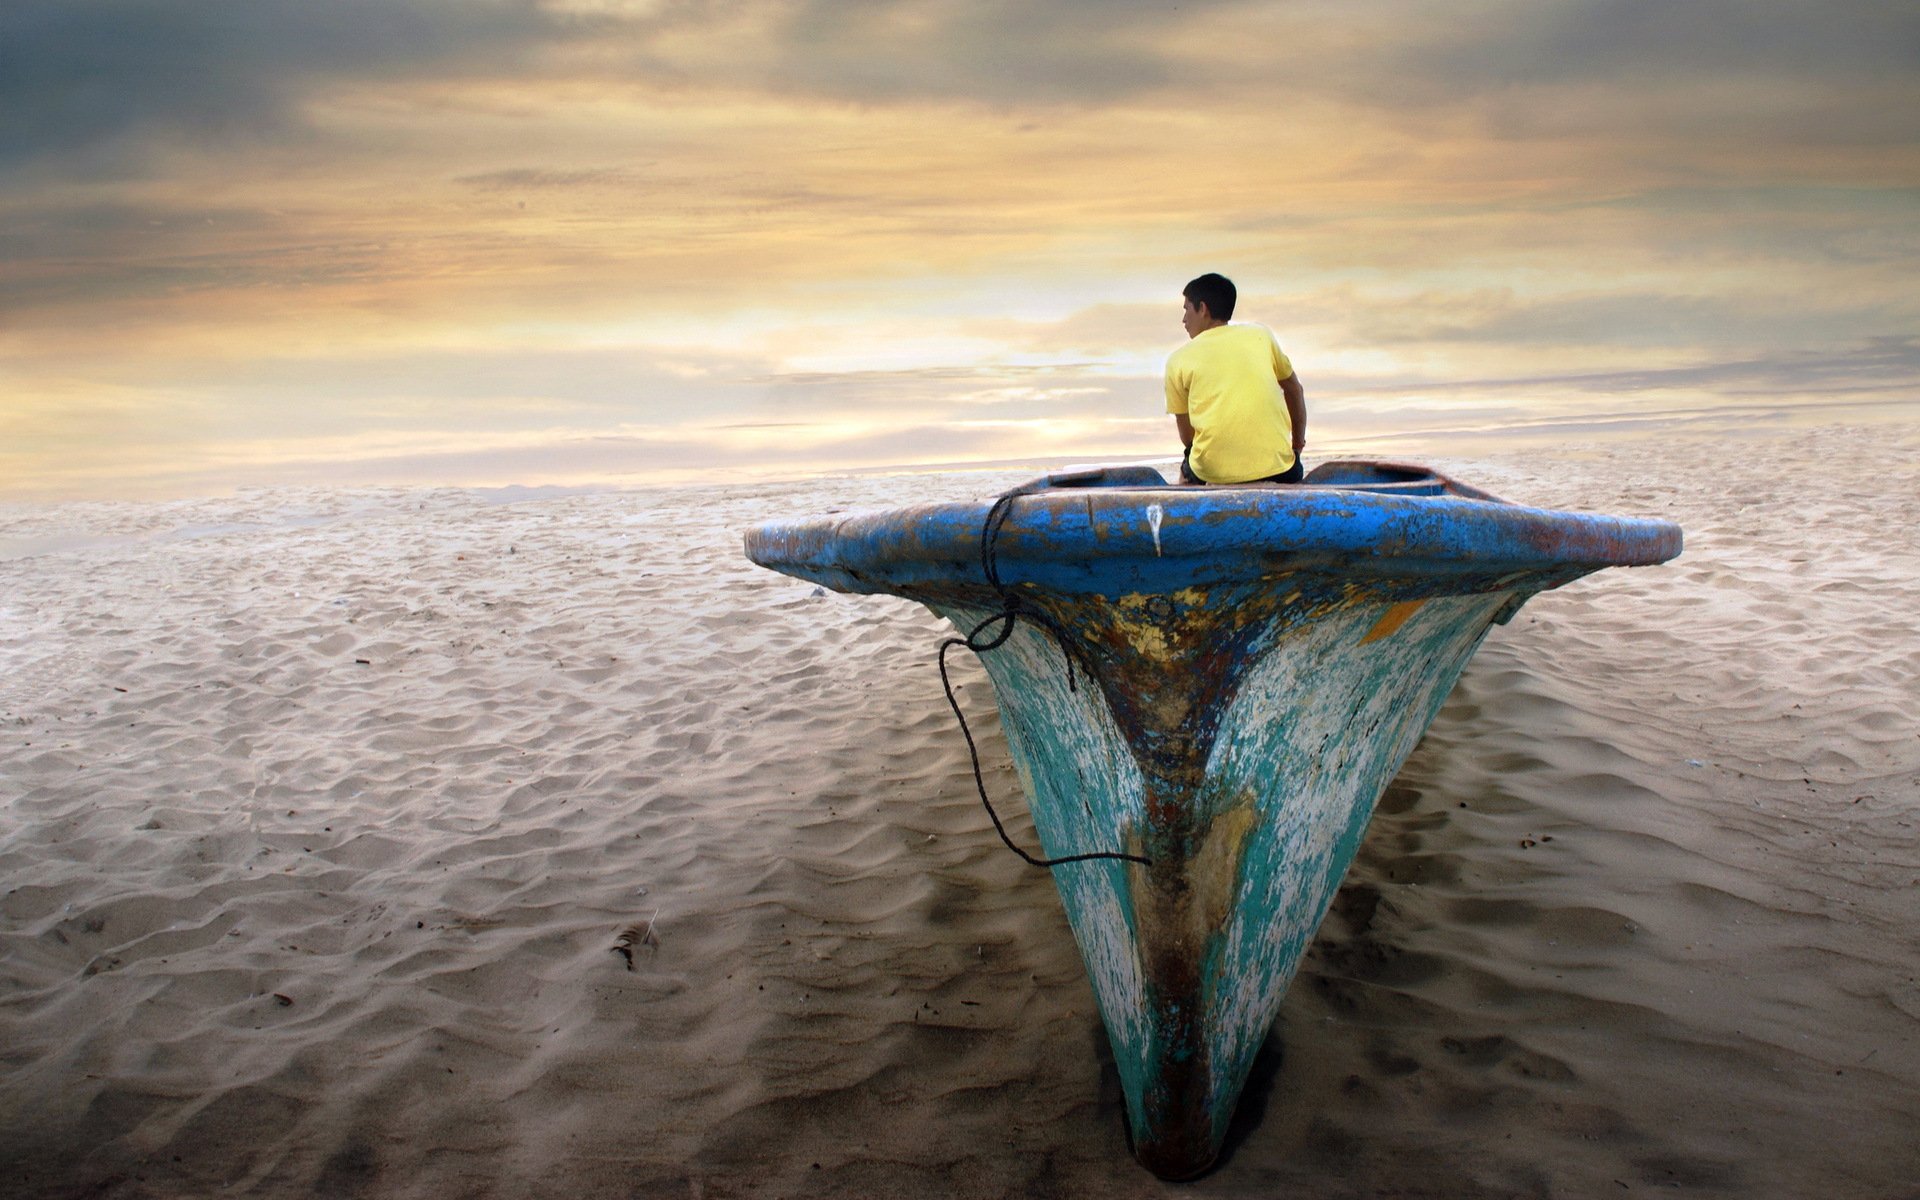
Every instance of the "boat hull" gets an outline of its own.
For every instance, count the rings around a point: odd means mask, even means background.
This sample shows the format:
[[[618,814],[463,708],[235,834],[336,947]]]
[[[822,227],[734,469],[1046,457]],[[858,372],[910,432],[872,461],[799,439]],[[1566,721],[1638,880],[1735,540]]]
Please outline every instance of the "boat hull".
[[[1188,1178],[1212,1164],[1253,1058],[1361,840],[1373,809],[1512,592],[1427,600],[1389,636],[1364,640],[1395,614],[1395,600],[1375,596],[1277,614],[1229,685],[1140,689],[1146,680],[1203,680],[1210,639],[1144,636],[1130,642],[1127,660],[1081,671],[1069,692],[1059,646],[1030,625],[983,659],[1001,708],[1002,726],[1047,856],[1116,848],[1151,859],[1152,867],[1108,859],[1065,864],[1053,872],[1112,1044],[1137,1157],[1162,1178]],[[1111,604],[1085,600],[1055,610],[1069,627],[1126,629],[1145,598],[1134,594]],[[1195,623],[1240,606],[1234,597],[1188,591],[1177,599]],[[989,614],[979,608],[941,605],[942,614],[968,629]]]
[[[1071,498],[1046,494],[1015,502],[991,573],[977,559],[983,511],[932,507],[821,523],[765,526],[749,535],[748,554],[768,566],[849,590],[910,595],[968,632],[1002,612],[1010,594],[1028,613],[999,648],[983,653],[1009,746],[1047,857],[1120,850],[1152,864],[1100,859],[1061,864],[1052,871],[1111,1040],[1137,1158],[1162,1178],[1193,1178],[1213,1163],[1254,1057],[1360,843],[1375,803],[1422,735],[1486,633],[1533,594],[1605,566],[1671,557],[1680,535],[1672,526],[1515,509],[1469,489],[1383,496],[1328,488],[1237,498],[1210,489],[1094,488]]]

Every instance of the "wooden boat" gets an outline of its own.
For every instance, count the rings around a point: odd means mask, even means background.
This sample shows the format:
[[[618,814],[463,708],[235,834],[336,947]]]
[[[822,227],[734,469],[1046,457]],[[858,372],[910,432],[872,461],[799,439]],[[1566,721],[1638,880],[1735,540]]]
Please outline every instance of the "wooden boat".
[[[1656,564],[1680,553],[1682,531],[1670,522],[1546,511],[1507,503],[1420,466],[1352,461],[1322,464],[1299,486],[1173,487],[1149,467],[1106,468],[1040,478],[1000,499],[765,523],[745,535],[753,562],[845,592],[898,594],[922,602],[972,636],[993,684],[1007,740],[1046,855],[1127,854],[1061,863],[1053,873],[1111,1039],[1138,1160],[1164,1179],[1192,1178],[1212,1165],[1256,1052],[1358,846],[1376,801],[1410,753],[1484,636],[1535,594],[1605,567]]]

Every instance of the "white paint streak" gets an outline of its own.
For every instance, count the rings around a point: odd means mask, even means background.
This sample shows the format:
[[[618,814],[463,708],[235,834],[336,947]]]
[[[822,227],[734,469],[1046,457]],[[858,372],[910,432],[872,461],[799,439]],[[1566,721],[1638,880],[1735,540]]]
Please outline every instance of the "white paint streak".
[[[1387,605],[1364,603],[1297,627],[1250,669],[1226,713],[1196,801],[1213,805],[1251,793],[1260,811],[1225,932],[1226,945],[1202,1022],[1213,1031],[1213,1103],[1227,1112],[1253,1053],[1264,1037],[1347,866],[1348,836],[1411,751],[1508,593],[1433,598],[1392,635],[1359,647]],[[1001,702],[1003,724],[1046,854],[1124,849],[1127,836],[1145,826],[1145,781],[1097,687],[1068,690],[1059,649],[1046,634],[1021,625],[1001,651],[982,656]],[[1054,873],[1126,1084],[1154,1075],[1141,955],[1123,888],[1124,869],[1108,862],[1065,867]],[[1146,509],[1158,552],[1161,508]]]
[[[1338,844],[1352,817],[1370,807],[1423,735],[1432,715],[1484,633],[1486,617],[1507,598],[1498,594],[1435,598],[1397,633],[1367,647],[1376,653],[1356,657],[1353,649],[1382,612],[1372,605],[1333,615],[1282,644],[1249,675],[1225,717],[1207,774],[1216,787],[1254,789],[1274,830],[1266,852],[1277,865],[1264,896],[1254,895],[1250,876],[1230,922],[1216,1010],[1212,1013],[1221,1063],[1249,1058],[1266,1034],[1346,869]],[[1365,674],[1355,669],[1362,660],[1373,664]]]

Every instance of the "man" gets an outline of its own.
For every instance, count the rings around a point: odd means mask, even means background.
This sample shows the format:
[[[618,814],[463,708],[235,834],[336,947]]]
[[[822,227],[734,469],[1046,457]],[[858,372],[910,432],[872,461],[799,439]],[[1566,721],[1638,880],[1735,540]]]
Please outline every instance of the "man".
[[[1303,477],[1300,455],[1305,443],[1306,418],[1304,389],[1269,329],[1256,324],[1230,325],[1238,290],[1225,276],[1209,273],[1191,281],[1184,290],[1183,325],[1190,340],[1168,358],[1165,374],[1166,401],[1185,451],[1181,471],[1182,482],[1191,484],[1296,483]]]

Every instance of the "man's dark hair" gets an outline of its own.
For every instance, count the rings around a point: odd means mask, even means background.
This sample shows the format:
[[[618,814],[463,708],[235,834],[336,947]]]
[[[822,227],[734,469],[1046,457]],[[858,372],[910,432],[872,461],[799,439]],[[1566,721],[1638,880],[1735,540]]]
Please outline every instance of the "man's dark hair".
[[[1204,305],[1215,320],[1230,321],[1237,301],[1237,291],[1234,284],[1227,278],[1217,273],[1207,273],[1187,283],[1182,295],[1197,307]]]

